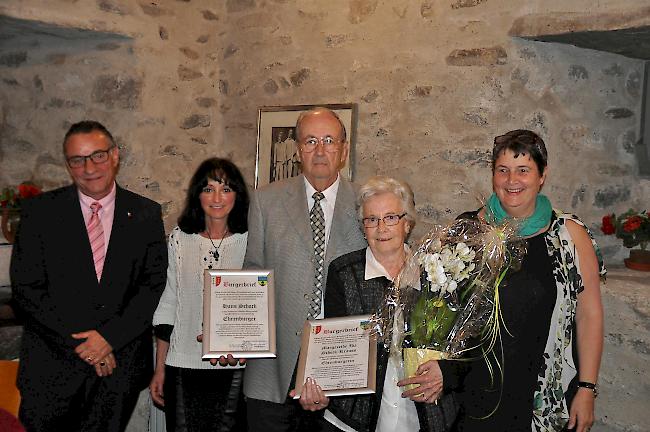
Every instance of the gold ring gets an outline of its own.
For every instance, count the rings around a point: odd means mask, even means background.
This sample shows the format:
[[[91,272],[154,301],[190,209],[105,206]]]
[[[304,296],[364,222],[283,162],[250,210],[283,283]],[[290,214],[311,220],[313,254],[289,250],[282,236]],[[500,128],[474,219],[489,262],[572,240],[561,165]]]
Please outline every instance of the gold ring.
[[[99,364],[101,365],[99,366],[104,366],[107,364],[103,361],[102,360]]]
[[[93,360],[93,358],[92,357],[88,357],[85,359],[89,362],[92,362]]]
[[[318,405],[320,402],[318,401],[314,401],[314,404]]]

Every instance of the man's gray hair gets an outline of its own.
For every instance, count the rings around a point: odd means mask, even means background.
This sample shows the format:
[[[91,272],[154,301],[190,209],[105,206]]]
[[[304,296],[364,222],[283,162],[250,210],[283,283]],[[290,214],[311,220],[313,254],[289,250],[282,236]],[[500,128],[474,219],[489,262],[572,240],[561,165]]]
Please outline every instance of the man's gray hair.
[[[334,117],[339,123],[342,131],[342,140],[344,143],[347,139],[347,135],[346,131],[345,126],[339,116],[335,112],[328,108],[324,107],[313,107],[308,110],[301,112],[296,122],[295,131],[295,137],[297,142],[300,137],[300,125],[304,118],[310,115],[320,112],[324,112],[328,113]]]
[[[357,196],[358,212],[358,217],[360,221],[363,219],[363,205],[373,196],[385,193],[391,193],[399,198],[402,204],[402,211],[406,213],[405,218],[409,223],[412,229],[416,223],[416,213],[414,199],[414,195],[410,186],[405,182],[386,176],[374,176],[367,181],[360,188]]]

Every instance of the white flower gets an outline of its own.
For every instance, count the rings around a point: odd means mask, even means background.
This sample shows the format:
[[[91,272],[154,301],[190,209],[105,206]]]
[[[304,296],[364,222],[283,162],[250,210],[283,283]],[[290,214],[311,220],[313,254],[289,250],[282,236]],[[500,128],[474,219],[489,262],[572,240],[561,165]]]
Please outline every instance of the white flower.
[[[439,253],[429,253],[421,255],[418,260],[419,264],[423,267],[427,275],[427,279],[430,283],[430,290],[433,292],[439,292],[442,294],[454,292],[458,287],[459,282],[469,278],[470,273],[477,267],[473,261],[476,255],[475,251],[462,242],[450,247],[448,246],[442,247],[438,239],[435,245],[439,247],[432,250],[439,250]]]

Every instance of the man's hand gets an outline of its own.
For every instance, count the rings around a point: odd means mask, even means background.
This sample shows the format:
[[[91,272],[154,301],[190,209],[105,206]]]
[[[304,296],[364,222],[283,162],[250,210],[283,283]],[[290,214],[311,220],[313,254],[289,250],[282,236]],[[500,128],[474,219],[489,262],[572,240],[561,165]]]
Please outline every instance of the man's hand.
[[[419,384],[419,386],[413,389],[402,392],[402,397],[407,397],[416,402],[435,403],[440,396],[443,388],[443,379],[441,370],[436,360],[430,360],[417,367],[416,376],[399,381],[397,385],[401,387],[410,384]]]
[[[329,398],[324,393],[320,386],[312,378],[308,377],[303,386],[299,401],[302,408],[309,411],[316,411],[324,409],[329,405]],[[295,397],[296,393],[295,388],[288,393],[291,398]]]
[[[230,366],[236,366],[238,365],[242,366],[246,364],[246,359],[244,358],[237,359],[232,356],[232,354],[228,354],[227,356],[220,356],[218,359],[214,358],[210,359],[209,361],[211,365],[216,366],[218,362],[218,364],[223,367]],[[202,342],[202,334],[196,336],[197,342]]]
[[[113,354],[111,353],[105,357],[98,362],[94,367],[96,372],[98,376],[102,377],[111,375],[116,367],[116,360]]]
[[[70,335],[75,339],[85,339],[85,341],[75,348],[75,351],[83,361],[94,366],[100,363],[108,354],[112,352],[112,348],[108,342],[95,330],[90,330]]]

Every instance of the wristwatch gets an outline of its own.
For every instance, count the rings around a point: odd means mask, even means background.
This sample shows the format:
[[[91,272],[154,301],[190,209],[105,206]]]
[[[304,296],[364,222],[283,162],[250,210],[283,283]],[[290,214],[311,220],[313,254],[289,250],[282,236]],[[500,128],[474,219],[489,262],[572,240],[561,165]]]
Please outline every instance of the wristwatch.
[[[597,384],[589,382],[581,381],[577,384],[579,388],[580,387],[586,388],[592,390],[594,394],[595,399],[598,395],[598,388]]]

